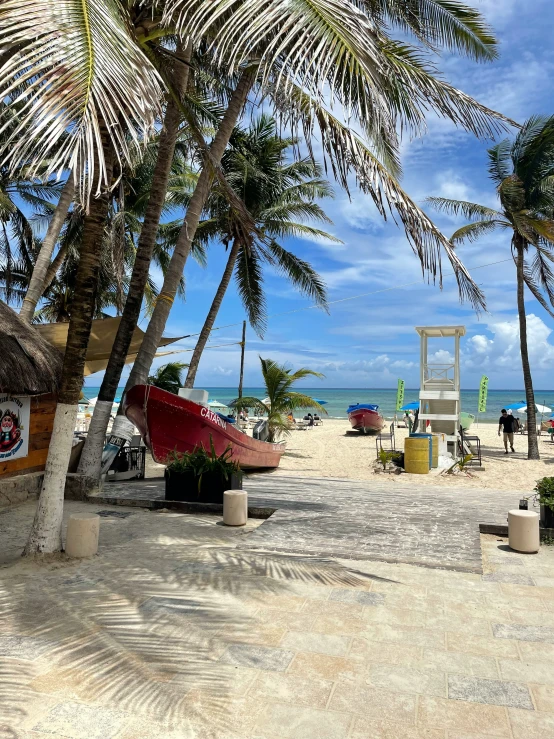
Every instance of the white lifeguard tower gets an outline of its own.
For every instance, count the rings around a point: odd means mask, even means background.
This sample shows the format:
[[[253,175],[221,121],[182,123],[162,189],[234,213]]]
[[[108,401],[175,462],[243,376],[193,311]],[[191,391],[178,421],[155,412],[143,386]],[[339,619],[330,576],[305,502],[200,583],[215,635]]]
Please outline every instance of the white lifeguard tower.
[[[420,389],[419,398],[420,402],[419,419],[422,423],[421,431],[425,432],[426,422],[430,422],[432,432],[445,435],[449,451],[455,460],[458,456],[458,444],[461,404],[460,399],[460,369],[459,360],[460,338],[466,334],[465,326],[427,326],[415,328],[421,338],[420,347]],[[429,360],[428,349],[428,339],[445,338],[454,339],[454,362],[439,363]]]

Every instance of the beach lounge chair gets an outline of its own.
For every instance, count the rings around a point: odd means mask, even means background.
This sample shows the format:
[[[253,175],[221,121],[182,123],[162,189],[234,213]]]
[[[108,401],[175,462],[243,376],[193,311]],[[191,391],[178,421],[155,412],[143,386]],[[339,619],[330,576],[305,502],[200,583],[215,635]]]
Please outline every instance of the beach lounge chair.
[[[394,422],[390,425],[388,433],[380,433],[376,438],[376,452],[378,457],[379,451],[383,446],[383,441],[390,441],[390,449],[393,450],[395,449],[395,441],[394,426]]]

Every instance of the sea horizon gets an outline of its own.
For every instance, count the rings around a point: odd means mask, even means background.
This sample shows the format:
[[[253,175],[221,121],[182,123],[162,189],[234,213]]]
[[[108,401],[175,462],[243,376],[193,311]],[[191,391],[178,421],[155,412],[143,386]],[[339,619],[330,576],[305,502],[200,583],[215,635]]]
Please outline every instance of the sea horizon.
[[[314,398],[326,401],[324,406],[330,418],[346,418],[347,407],[358,402],[376,403],[384,417],[391,418],[396,413],[396,388],[339,388],[305,387],[299,386],[299,390]],[[488,391],[487,411],[479,415],[479,420],[485,422],[497,422],[503,406],[525,400],[525,391],[521,389],[495,389]],[[237,397],[237,386],[206,386],[210,400],[216,400],[226,405]],[[461,410],[477,416],[478,388],[472,389],[462,388],[461,393]],[[536,403],[554,409],[554,391],[536,389],[535,394]],[[243,395],[256,397],[262,399],[265,395],[262,387],[251,386],[243,388]],[[404,403],[409,403],[418,400],[419,388],[405,388]],[[84,395],[90,399],[98,395],[100,386],[83,386]],[[118,388],[118,395],[123,394],[124,386]],[[303,413],[298,411],[299,416]]]

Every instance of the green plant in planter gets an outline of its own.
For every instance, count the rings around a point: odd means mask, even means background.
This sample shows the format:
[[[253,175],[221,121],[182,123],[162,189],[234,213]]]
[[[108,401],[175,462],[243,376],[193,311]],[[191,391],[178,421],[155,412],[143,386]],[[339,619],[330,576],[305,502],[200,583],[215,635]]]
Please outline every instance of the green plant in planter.
[[[242,475],[239,463],[230,459],[233,452],[229,444],[221,455],[217,455],[213,442],[212,436],[210,434],[210,450],[208,451],[201,445],[195,446],[192,452],[185,452],[181,454],[175,451],[168,454],[166,470],[169,476],[173,473],[178,474],[191,473],[197,481],[199,497],[201,490],[203,477],[207,474],[217,475],[228,483],[233,475]]]
[[[381,447],[378,453],[378,459],[382,466],[385,471],[387,467],[387,464],[392,461],[396,454],[397,453],[393,451],[389,451],[385,450]]]
[[[554,511],[554,477],[545,477],[537,481],[535,488],[536,494],[536,498],[539,504],[553,511]]]

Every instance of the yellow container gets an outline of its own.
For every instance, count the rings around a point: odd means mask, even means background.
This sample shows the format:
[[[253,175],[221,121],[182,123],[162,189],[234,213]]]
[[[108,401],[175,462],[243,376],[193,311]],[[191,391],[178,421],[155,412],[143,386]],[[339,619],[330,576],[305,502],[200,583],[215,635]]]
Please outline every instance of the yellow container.
[[[429,438],[421,438],[407,437],[404,442],[404,468],[407,473],[418,474],[429,474]]]
[[[432,437],[432,465],[431,463],[432,468],[438,468],[438,462],[439,440],[439,434],[433,434]]]

